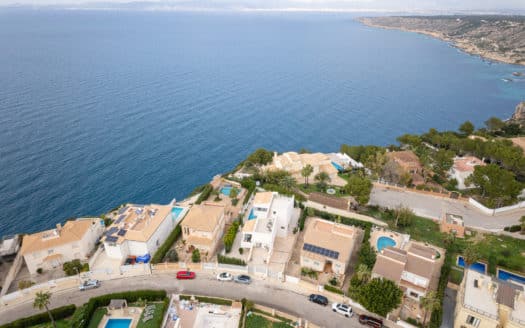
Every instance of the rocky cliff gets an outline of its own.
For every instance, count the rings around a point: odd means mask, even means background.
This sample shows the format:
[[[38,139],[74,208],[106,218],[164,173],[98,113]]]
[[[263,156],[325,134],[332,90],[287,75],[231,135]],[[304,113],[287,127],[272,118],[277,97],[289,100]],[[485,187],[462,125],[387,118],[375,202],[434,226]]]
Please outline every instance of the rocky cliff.
[[[513,114],[511,117],[511,120],[515,122],[519,123],[523,125],[525,122],[525,101],[524,101],[522,102],[521,102],[517,105]]]

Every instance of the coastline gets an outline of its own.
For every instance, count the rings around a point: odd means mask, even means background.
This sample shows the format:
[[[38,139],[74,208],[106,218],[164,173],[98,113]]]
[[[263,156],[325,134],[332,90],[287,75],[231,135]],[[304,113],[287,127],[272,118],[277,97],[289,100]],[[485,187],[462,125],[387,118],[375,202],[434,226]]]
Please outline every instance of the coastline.
[[[411,29],[403,27],[396,27],[381,25],[373,23],[371,19],[366,17],[362,17],[355,19],[366,26],[390,30],[396,30],[406,32],[416,33],[432,37],[450,44],[454,47],[464,52],[469,55],[478,56],[484,60],[513,65],[521,66],[525,67],[525,61],[517,62],[507,57],[498,54],[481,50],[474,45],[467,42],[462,42],[450,38],[439,32],[434,32],[425,30]]]

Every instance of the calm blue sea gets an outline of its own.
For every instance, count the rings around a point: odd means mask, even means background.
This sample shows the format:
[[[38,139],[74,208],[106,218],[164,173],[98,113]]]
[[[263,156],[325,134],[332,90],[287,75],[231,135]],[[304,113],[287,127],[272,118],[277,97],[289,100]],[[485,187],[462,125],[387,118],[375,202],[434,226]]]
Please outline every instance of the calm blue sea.
[[[525,82],[503,82],[518,66],[491,64],[459,52],[445,43],[416,34],[370,28],[360,25],[350,15],[290,14],[197,14],[149,12],[30,11],[0,11],[0,235],[15,232],[30,232],[49,227],[65,218],[99,214],[123,202],[162,203],[187,195],[194,187],[231,168],[253,150],[260,147],[283,151],[304,147],[316,151],[336,151],[341,143],[358,144],[390,144],[404,132],[421,132],[431,127],[453,129],[468,118],[479,124],[492,115],[508,117],[519,100],[525,99]]]

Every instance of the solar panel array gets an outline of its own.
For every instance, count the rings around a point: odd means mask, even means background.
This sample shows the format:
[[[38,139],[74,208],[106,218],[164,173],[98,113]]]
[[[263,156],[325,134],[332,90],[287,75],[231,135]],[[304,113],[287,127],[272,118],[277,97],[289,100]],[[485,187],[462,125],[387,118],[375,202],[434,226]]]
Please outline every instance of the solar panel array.
[[[127,206],[122,208],[118,211],[118,214],[122,214],[129,208]]]
[[[114,222],[117,224],[121,222],[126,216],[127,215],[122,214],[124,215],[120,215],[119,218]]]
[[[112,227],[104,234],[107,236],[109,236],[113,234],[118,231],[118,228],[116,227]]]
[[[126,234],[127,230],[123,229],[120,229],[117,234],[119,235],[117,236],[124,236]]]
[[[118,239],[118,237],[114,236],[108,236],[107,238],[106,236],[106,241],[109,242],[116,242]]]
[[[329,257],[334,259],[338,259],[339,255],[339,252],[320,247],[311,244],[305,243],[304,242],[303,249],[303,250],[315,253],[320,255]]]

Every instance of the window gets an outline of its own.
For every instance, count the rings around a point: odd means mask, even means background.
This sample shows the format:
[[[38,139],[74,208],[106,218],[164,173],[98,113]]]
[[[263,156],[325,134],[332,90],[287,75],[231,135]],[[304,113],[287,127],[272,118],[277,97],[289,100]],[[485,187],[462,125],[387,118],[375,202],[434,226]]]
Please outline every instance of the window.
[[[412,297],[415,298],[419,298],[419,294],[412,291],[408,294]]]
[[[71,246],[74,248],[79,248],[79,244],[77,243],[75,243]]]
[[[470,315],[468,315],[466,321],[466,323],[475,327],[478,327],[480,323],[480,319],[477,318]]]
[[[475,279],[473,283],[475,288],[478,288],[479,287],[479,283],[477,279]]]
[[[54,252],[54,250],[53,249],[49,249],[48,252],[48,254],[53,254]]]

